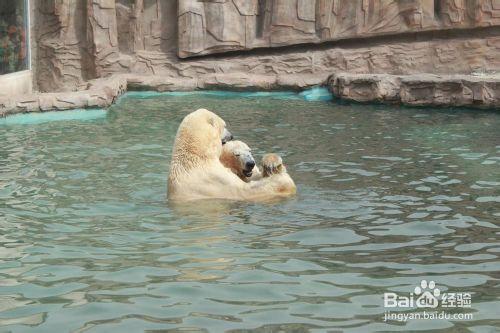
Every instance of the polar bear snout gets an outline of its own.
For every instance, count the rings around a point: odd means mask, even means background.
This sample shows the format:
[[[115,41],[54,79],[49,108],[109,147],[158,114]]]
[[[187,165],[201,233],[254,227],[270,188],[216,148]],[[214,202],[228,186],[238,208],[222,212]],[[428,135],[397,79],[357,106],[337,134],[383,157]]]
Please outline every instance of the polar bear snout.
[[[245,170],[250,170],[250,171],[254,168],[255,164],[256,164],[254,160],[250,160],[252,161],[247,161],[245,164]]]
[[[250,177],[252,176],[252,172],[256,164],[255,161],[251,155],[244,158],[246,158],[242,172],[243,173],[245,177]]]
[[[228,142],[232,140],[233,140],[233,136],[225,127],[223,132],[222,139],[222,143],[223,145]]]

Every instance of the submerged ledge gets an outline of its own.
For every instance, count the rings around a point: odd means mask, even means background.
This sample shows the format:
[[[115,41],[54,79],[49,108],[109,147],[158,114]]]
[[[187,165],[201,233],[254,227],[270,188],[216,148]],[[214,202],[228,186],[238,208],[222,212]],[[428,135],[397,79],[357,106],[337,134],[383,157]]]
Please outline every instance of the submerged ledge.
[[[459,106],[479,108],[492,108],[496,109],[500,107],[500,75],[440,75],[426,74],[404,75],[368,74],[353,74],[349,73],[314,75],[309,74],[249,75],[239,74],[214,74],[202,75],[196,79],[185,79],[157,76],[142,76],[130,74],[123,74],[89,81],[83,90],[71,92],[40,93],[24,96],[0,97],[0,117],[19,113],[81,109],[105,108],[115,103],[118,98],[127,91],[188,92],[188,91],[223,90],[246,92],[288,90],[299,92],[318,86],[328,86],[334,97],[343,100],[362,102],[377,102],[415,106]],[[302,94],[305,100],[331,99],[324,91]]]
[[[120,97],[131,97],[139,99],[143,99],[154,98],[160,96],[165,96],[178,97],[198,95],[216,97],[221,99],[240,98],[268,98],[284,100],[295,100],[318,101],[329,101],[333,100],[333,96],[327,87],[317,86],[300,92],[288,91],[255,91],[251,92],[222,90],[204,90],[182,91],[159,92],[157,91],[129,91]]]
[[[76,110],[53,111],[34,113],[23,113],[11,115],[0,119],[0,126],[7,125],[28,125],[46,123],[46,122],[61,121],[76,120],[83,121],[99,119],[107,117],[107,110],[103,109],[74,109]]]

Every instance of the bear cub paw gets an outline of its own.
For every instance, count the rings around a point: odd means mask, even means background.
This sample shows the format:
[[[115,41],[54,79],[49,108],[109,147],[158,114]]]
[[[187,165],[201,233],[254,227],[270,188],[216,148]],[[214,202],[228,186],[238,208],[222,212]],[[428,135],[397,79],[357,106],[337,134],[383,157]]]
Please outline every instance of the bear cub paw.
[[[274,174],[278,174],[285,173],[286,169],[284,165],[283,166],[282,158],[278,155],[274,153],[269,153],[264,155],[261,162],[262,170],[262,176],[264,177],[268,177]]]

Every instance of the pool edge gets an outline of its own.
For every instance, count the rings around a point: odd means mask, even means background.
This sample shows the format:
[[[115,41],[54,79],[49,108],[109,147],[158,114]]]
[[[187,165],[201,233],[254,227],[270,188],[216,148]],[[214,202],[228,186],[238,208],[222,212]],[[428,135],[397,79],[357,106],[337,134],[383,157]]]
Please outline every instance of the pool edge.
[[[268,75],[248,74],[250,75],[217,73],[201,75],[196,78],[188,78],[184,79],[153,75],[144,76],[131,74],[120,74],[89,81],[84,90],[68,92],[38,93],[20,96],[0,97],[0,117],[21,113],[109,107],[116,102],[119,97],[128,91],[142,91],[146,90],[159,92],[208,90],[251,91],[277,91],[290,90],[300,92],[318,86],[326,86],[336,99],[341,100],[366,103],[400,104],[408,106],[463,107],[478,109],[491,109],[498,110],[500,106],[500,75],[441,75],[427,74],[409,75],[363,74],[342,73],[332,74],[286,74]]]

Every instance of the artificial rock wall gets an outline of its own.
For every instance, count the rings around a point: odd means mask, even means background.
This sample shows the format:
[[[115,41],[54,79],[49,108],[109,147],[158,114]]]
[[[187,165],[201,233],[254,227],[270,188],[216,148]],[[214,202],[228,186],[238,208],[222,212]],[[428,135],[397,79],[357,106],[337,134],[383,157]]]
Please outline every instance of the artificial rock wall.
[[[184,57],[235,50],[244,50],[260,47],[272,47],[305,43],[317,43],[352,38],[367,38],[367,37],[434,30],[458,29],[496,25],[500,25],[500,1],[496,0],[179,0],[179,56]]]
[[[86,89],[89,80],[122,73],[168,77],[179,79],[194,80],[203,75],[234,75],[249,76],[270,75],[302,78],[311,77],[325,83],[328,75],[338,72],[369,74],[413,74],[424,73],[447,74],[469,74],[473,72],[497,72],[500,67],[500,0],[50,0],[33,2],[35,51],[34,67],[37,88],[41,91],[69,91]]]
[[[76,90],[85,86],[85,81],[118,73],[129,72],[142,53],[174,54],[177,49],[177,0],[49,0],[45,1],[34,1],[34,37],[37,48],[35,66],[37,87],[41,91]]]

